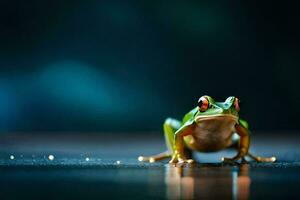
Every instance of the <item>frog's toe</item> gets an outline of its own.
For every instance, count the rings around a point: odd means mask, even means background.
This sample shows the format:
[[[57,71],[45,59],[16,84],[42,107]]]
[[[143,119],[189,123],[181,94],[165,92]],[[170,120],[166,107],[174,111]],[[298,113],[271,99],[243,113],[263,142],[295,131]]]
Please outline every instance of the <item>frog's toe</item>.
[[[190,164],[194,163],[194,160],[192,159],[179,159],[178,164]]]
[[[222,157],[222,159],[221,159],[224,164],[237,164],[237,160],[233,158],[230,158]]]
[[[170,164],[174,164],[178,163],[178,161],[177,157],[172,157],[172,158],[169,162]]]
[[[139,156],[138,159],[140,162],[145,162],[154,163],[156,161],[154,157],[149,157]]]
[[[146,160],[145,159],[143,156],[139,156],[138,159],[138,161],[142,162]]]
[[[276,162],[277,158],[274,156],[273,156],[270,158],[270,162]]]
[[[277,158],[276,160],[276,157],[272,156],[273,157],[265,157],[255,156],[248,152],[248,156],[257,162],[269,162],[271,163],[276,162]]]
[[[260,156],[256,157],[255,161],[260,162],[268,162],[272,163],[276,161],[276,157],[272,156],[274,157],[263,158],[265,157],[258,157]]]

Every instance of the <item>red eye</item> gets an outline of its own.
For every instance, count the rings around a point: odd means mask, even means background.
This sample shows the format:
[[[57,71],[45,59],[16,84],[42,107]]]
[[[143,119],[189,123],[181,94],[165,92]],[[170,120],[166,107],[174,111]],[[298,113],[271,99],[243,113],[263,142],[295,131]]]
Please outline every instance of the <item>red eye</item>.
[[[209,102],[207,98],[203,96],[204,97],[201,97],[198,101],[198,107],[201,113],[202,112],[203,112],[207,110],[209,106]]]
[[[241,111],[240,110],[239,104],[240,102],[238,98],[235,98],[234,102],[234,106],[237,112]]]

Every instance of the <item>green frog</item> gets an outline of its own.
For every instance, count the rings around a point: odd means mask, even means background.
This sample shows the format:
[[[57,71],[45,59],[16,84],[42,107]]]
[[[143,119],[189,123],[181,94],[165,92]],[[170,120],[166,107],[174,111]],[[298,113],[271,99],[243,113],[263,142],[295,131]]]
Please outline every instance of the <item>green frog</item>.
[[[212,152],[235,146],[237,147],[237,154],[232,158],[222,158],[222,161],[226,163],[235,163],[240,160],[243,162],[247,162],[245,158],[247,156],[258,162],[276,162],[276,157],[270,157],[266,158],[252,155],[249,151],[250,139],[250,134],[247,122],[239,117],[240,107],[240,102],[238,98],[233,96],[228,97],[224,102],[217,102],[211,97],[206,95],[199,98],[197,106],[185,115],[182,121],[171,118],[166,119],[163,126],[164,134],[167,147],[167,151],[156,155],[146,157],[141,155],[138,159],[140,161],[154,162],[160,160],[171,157],[170,163],[194,163],[189,152],[193,151],[206,152]]]

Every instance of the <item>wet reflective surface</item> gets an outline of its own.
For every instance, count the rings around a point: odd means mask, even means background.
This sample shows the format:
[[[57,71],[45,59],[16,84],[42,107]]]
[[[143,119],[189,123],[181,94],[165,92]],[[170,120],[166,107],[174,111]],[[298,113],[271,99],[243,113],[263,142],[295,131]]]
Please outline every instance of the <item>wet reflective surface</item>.
[[[229,168],[225,167],[221,168],[211,167],[201,167],[203,168],[193,167],[184,168],[176,167],[166,167],[165,177],[166,189],[166,197],[169,199],[176,199],[213,198],[219,198],[242,199],[248,199],[249,195],[251,180],[249,176],[249,165],[244,165],[239,167],[233,167]]]
[[[150,164],[138,162],[135,158],[143,151],[147,154],[158,151],[164,148],[160,140],[150,139],[146,141],[128,140],[126,144],[116,145],[113,140],[106,139],[101,147],[101,139],[96,137],[92,141],[81,139],[81,145],[75,140],[60,139],[56,141],[51,137],[44,141],[41,137],[38,144],[30,139],[18,141],[18,139],[2,138],[0,166],[0,189],[1,199],[127,199],[252,199],[298,199],[300,195],[300,169],[298,140],[294,139],[290,141],[278,140],[273,140],[272,145],[268,146],[266,140],[262,139],[257,141],[254,151],[259,152],[263,155],[269,155],[272,151],[280,160],[275,164],[259,164],[253,163],[233,166],[220,164],[219,160],[220,156],[235,153],[228,151],[212,154],[200,154],[194,155],[200,163],[194,165],[182,166],[169,165],[166,161]],[[12,160],[10,154],[14,155]]]
[[[188,167],[183,168],[168,166],[161,167],[139,168],[117,166],[93,168],[61,168],[57,167],[53,168],[5,168],[0,170],[1,176],[0,182],[1,190],[1,198],[6,199],[72,199],[91,198],[100,199],[104,197],[108,198],[137,199],[149,198],[162,199],[217,199],[221,198],[228,199],[245,199],[266,198],[270,199],[293,198],[299,197],[300,174],[298,168],[252,168],[248,165],[233,167],[200,166],[192,168]]]

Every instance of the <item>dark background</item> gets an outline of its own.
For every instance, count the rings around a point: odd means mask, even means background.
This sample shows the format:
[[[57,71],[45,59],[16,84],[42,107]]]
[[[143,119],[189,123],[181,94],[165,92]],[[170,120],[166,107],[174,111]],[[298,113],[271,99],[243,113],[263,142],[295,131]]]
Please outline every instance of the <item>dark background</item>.
[[[153,131],[160,130],[163,120],[169,116],[180,118],[193,107],[200,96],[207,94],[214,97],[218,101],[223,101],[230,95],[238,96],[243,102],[241,115],[250,122],[252,130],[299,130],[299,66],[300,62],[299,43],[299,7],[286,2],[262,1],[209,1],[78,1],[45,1],[0,1],[0,132],[49,131],[107,132]]]

